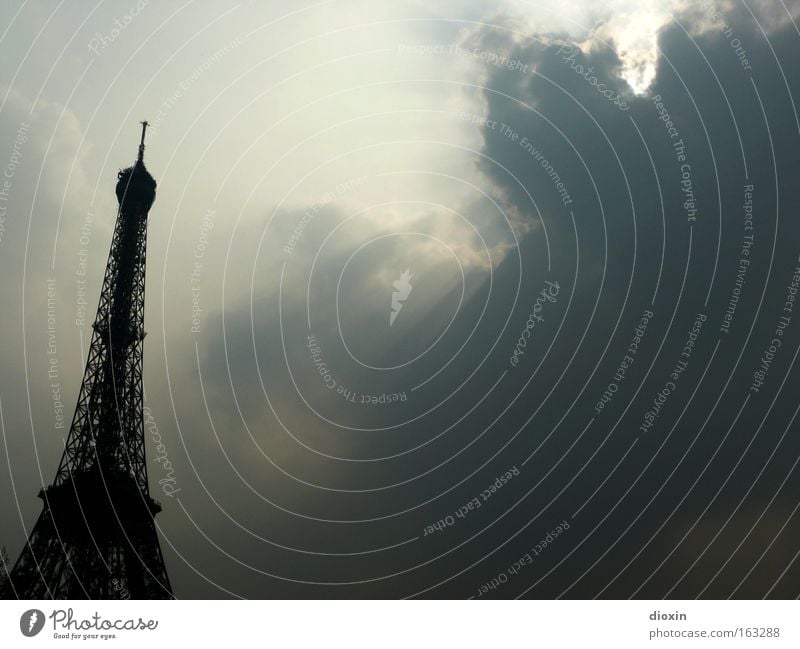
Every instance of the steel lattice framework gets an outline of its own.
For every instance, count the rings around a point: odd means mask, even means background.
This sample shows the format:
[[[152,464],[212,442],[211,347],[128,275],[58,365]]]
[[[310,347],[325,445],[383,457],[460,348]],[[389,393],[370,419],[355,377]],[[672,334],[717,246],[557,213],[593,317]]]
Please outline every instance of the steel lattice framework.
[[[150,497],[145,456],[142,379],[147,217],[155,198],[156,183],[143,164],[146,122],[142,122],[142,134],[137,163],[119,173],[116,190],[119,206],[84,375],[73,419],[53,485],[38,493],[45,506],[10,576],[3,596],[25,599],[62,598],[172,598],[172,593],[155,528],[154,517],[162,508]]]

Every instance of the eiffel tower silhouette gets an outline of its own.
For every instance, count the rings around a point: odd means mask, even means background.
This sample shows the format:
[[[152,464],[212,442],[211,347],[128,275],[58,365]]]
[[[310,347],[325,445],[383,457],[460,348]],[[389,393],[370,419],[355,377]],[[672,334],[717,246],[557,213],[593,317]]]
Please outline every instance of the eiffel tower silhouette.
[[[148,123],[144,121],[136,164],[119,172],[116,187],[119,209],[107,264],[84,375],[65,448],[53,484],[38,493],[45,506],[3,588],[3,598],[36,599],[110,599],[115,598],[154,599],[173,598],[153,518],[162,508],[150,497],[145,456],[142,379],[147,215],[155,199],[156,182],[143,165],[144,141]]]

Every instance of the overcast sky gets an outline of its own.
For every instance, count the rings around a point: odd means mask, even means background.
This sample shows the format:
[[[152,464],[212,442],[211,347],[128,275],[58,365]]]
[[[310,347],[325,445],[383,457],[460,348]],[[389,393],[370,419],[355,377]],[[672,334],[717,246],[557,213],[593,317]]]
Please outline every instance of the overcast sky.
[[[798,390],[800,231],[799,5],[780,0],[556,2],[309,2],[101,2],[95,5],[8,0],[0,10],[0,274],[0,414],[0,541],[14,560],[42,508],[36,493],[53,480],[66,433],[57,418],[74,410],[114,222],[116,173],[135,159],[141,120],[151,121],[144,162],[159,184],[149,221],[145,344],[146,440],[151,493],[165,507],[157,519],[168,570],[177,598],[358,597],[797,597],[800,568]]]

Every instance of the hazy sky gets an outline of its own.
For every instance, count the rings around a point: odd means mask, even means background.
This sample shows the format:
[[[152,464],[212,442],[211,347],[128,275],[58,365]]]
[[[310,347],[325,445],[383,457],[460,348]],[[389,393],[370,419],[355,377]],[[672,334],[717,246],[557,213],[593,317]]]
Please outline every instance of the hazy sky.
[[[800,6],[782,1],[560,2],[302,2],[101,2],[94,5],[9,0],[0,9],[0,270],[2,274],[0,540],[14,560],[42,507],[36,492],[52,481],[66,434],[57,417],[74,409],[114,222],[116,172],[134,161],[142,119],[151,121],[144,162],[159,184],[149,223],[145,343],[146,437],[151,493],[165,507],[156,520],[176,597],[797,597],[800,542],[797,414],[800,262],[800,121],[797,110]]]

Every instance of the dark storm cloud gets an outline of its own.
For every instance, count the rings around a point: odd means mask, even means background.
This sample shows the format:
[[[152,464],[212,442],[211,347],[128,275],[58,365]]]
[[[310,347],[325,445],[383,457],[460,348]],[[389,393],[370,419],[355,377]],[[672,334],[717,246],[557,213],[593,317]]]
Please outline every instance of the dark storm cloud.
[[[631,566],[633,583],[659,565],[674,534],[681,542],[671,565],[705,574],[729,558],[730,545],[717,543],[692,567],[698,542],[721,530],[723,537],[742,540],[746,533],[737,515],[726,531],[721,524],[742,499],[752,509],[772,505],[787,516],[762,520],[756,534],[775,535],[791,513],[791,489],[777,489],[793,467],[780,457],[796,457],[796,445],[781,434],[795,410],[791,395],[797,379],[791,373],[773,406],[773,397],[797,351],[797,331],[786,333],[781,354],[769,371],[772,390],[749,393],[753,375],[776,330],[798,260],[795,227],[798,197],[792,178],[797,169],[798,130],[790,89],[797,87],[797,73],[789,65],[797,34],[787,25],[764,42],[741,10],[727,17],[755,67],[752,81],[727,37],[711,30],[693,42],[678,24],[662,33],[658,78],[648,97],[632,98],[627,112],[605,99],[584,75],[588,70],[616,94],[625,88],[614,76],[619,64],[612,52],[580,53],[568,61],[571,50],[557,45],[514,48],[510,56],[535,64],[539,74],[529,78],[526,95],[518,96],[519,73],[496,73],[492,78],[488,118],[524,135],[545,153],[574,197],[580,256],[576,310],[557,342],[568,347],[580,341],[598,298],[597,310],[571,370],[574,385],[583,386],[601,361],[581,401],[583,421],[597,414],[585,452],[593,451],[625,411],[623,418],[581,479],[575,495],[579,503],[607,476],[634,438],[638,445],[622,467],[576,521],[582,535],[592,531],[625,493],[626,500],[560,569],[528,594],[591,596],[628,562],[617,559],[634,552],[661,531]],[[578,261],[569,219],[547,176],[516,142],[486,129],[486,151],[520,175],[539,201],[556,258],[568,267]],[[684,375],[652,428],[640,435],[637,429],[677,362],[698,313],[708,318]],[[599,415],[593,407],[612,378],[644,309],[655,312],[634,365],[610,403]],[[754,234],[745,284],[728,334],[720,329],[737,280],[744,235]],[[661,597],[673,583],[675,569],[660,571],[637,595]],[[785,566],[742,586],[752,594],[764,594]],[[744,230],[745,185],[754,185],[754,230]],[[698,577],[693,573],[669,594],[687,597],[697,594]],[[486,172],[513,196],[516,188],[487,164]],[[673,137],[659,111],[658,96],[679,134]],[[604,596],[629,596],[631,591],[616,581]],[[704,594],[724,597],[726,586],[716,581]],[[793,595],[788,577],[771,594]],[[561,588],[573,573],[582,577],[572,589]],[[500,91],[516,96],[536,110],[501,96]],[[560,430],[570,439],[581,427]],[[647,467],[631,492],[627,487]],[[698,520],[692,535],[679,539]],[[550,405],[562,409],[571,399]],[[749,392],[748,407],[737,417]]]
[[[769,371],[770,390],[748,391],[777,323],[798,257],[795,228],[798,131],[789,89],[798,86],[797,71],[787,63],[796,47],[794,30],[785,25],[764,41],[740,9],[727,17],[753,64],[752,82],[726,37],[711,29],[693,39],[676,22],[663,31],[657,80],[647,96],[633,96],[619,76],[621,63],[609,48],[582,52],[574,44],[504,43],[509,57],[529,63],[536,72],[490,69],[484,95],[488,112],[476,116],[487,158],[477,163],[503,201],[542,225],[523,240],[520,252],[524,261],[521,296],[506,327],[520,273],[513,254],[495,272],[490,306],[464,353],[402,409],[356,410],[326,394],[300,341],[286,346],[291,366],[300,367],[311,402],[348,424],[379,428],[436,405],[501,337],[482,368],[442,407],[417,422],[386,432],[352,433],[310,415],[284,376],[284,351],[272,334],[278,327],[276,298],[256,302],[252,326],[249,304],[225,313],[236,394],[253,420],[263,422],[276,449],[287,446],[317,485],[373,490],[437,469],[401,486],[361,495],[302,489],[301,509],[342,519],[390,516],[348,528],[347,539],[368,539],[378,546],[422,535],[404,547],[360,557],[357,571],[342,557],[317,565],[297,556],[280,554],[291,575],[375,578],[431,561],[401,578],[380,580],[370,587],[313,591],[333,595],[408,595],[446,579],[427,595],[471,596],[565,519],[572,525],[557,544],[497,595],[560,596],[696,596],[719,568],[721,576],[709,584],[705,596],[726,596],[741,578],[740,597],[766,594],[793,554],[792,490],[797,444],[784,431],[794,411],[795,376],[791,373],[772,404],[797,349],[797,328],[787,331],[780,354]],[[302,452],[267,416],[255,369],[256,357],[286,407],[292,404],[303,441],[330,454],[371,458],[392,455],[432,439],[422,450],[377,463],[353,464]],[[354,382],[369,375],[382,392],[402,392],[416,376],[438,370],[480,312],[487,288],[483,287],[464,308],[443,344],[411,371],[385,375],[347,370]],[[561,289],[540,331],[515,368],[507,362],[544,280],[557,281]],[[425,526],[445,518],[513,465],[521,471],[489,505],[441,532],[424,536]],[[324,326],[316,332],[332,369],[348,366],[331,324],[333,281],[328,279],[316,294]],[[640,431],[655,398],[669,380],[699,315],[702,328],[684,369],[650,429]],[[644,312],[653,312],[633,364],[602,411],[594,408],[615,375]],[[754,234],[746,280],[728,332],[720,330],[737,277],[744,235]],[[302,338],[306,330],[304,304],[291,299],[283,308],[284,328]],[[206,373],[225,377],[221,346],[212,344],[203,358]],[[764,550],[789,519],[757,573],[746,576],[741,568]],[[754,185],[753,230],[744,230],[745,185]],[[379,338],[387,333],[363,305],[364,330]],[[794,596],[789,575],[769,594]],[[491,31],[476,42],[500,49],[503,40]],[[353,291],[369,302],[369,292],[354,281]],[[292,516],[281,520],[288,528],[305,525]],[[309,592],[297,585],[280,591],[290,595]],[[215,405],[224,412],[230,393]],[[342,260],[328,259],[338,274]],[[252,329],[259,333],[253,358]],[[277,491],[298,489],[284,481]],[[506,369],[499,389],[491,387]],[[329,524],[325,536],[343,525]]]

